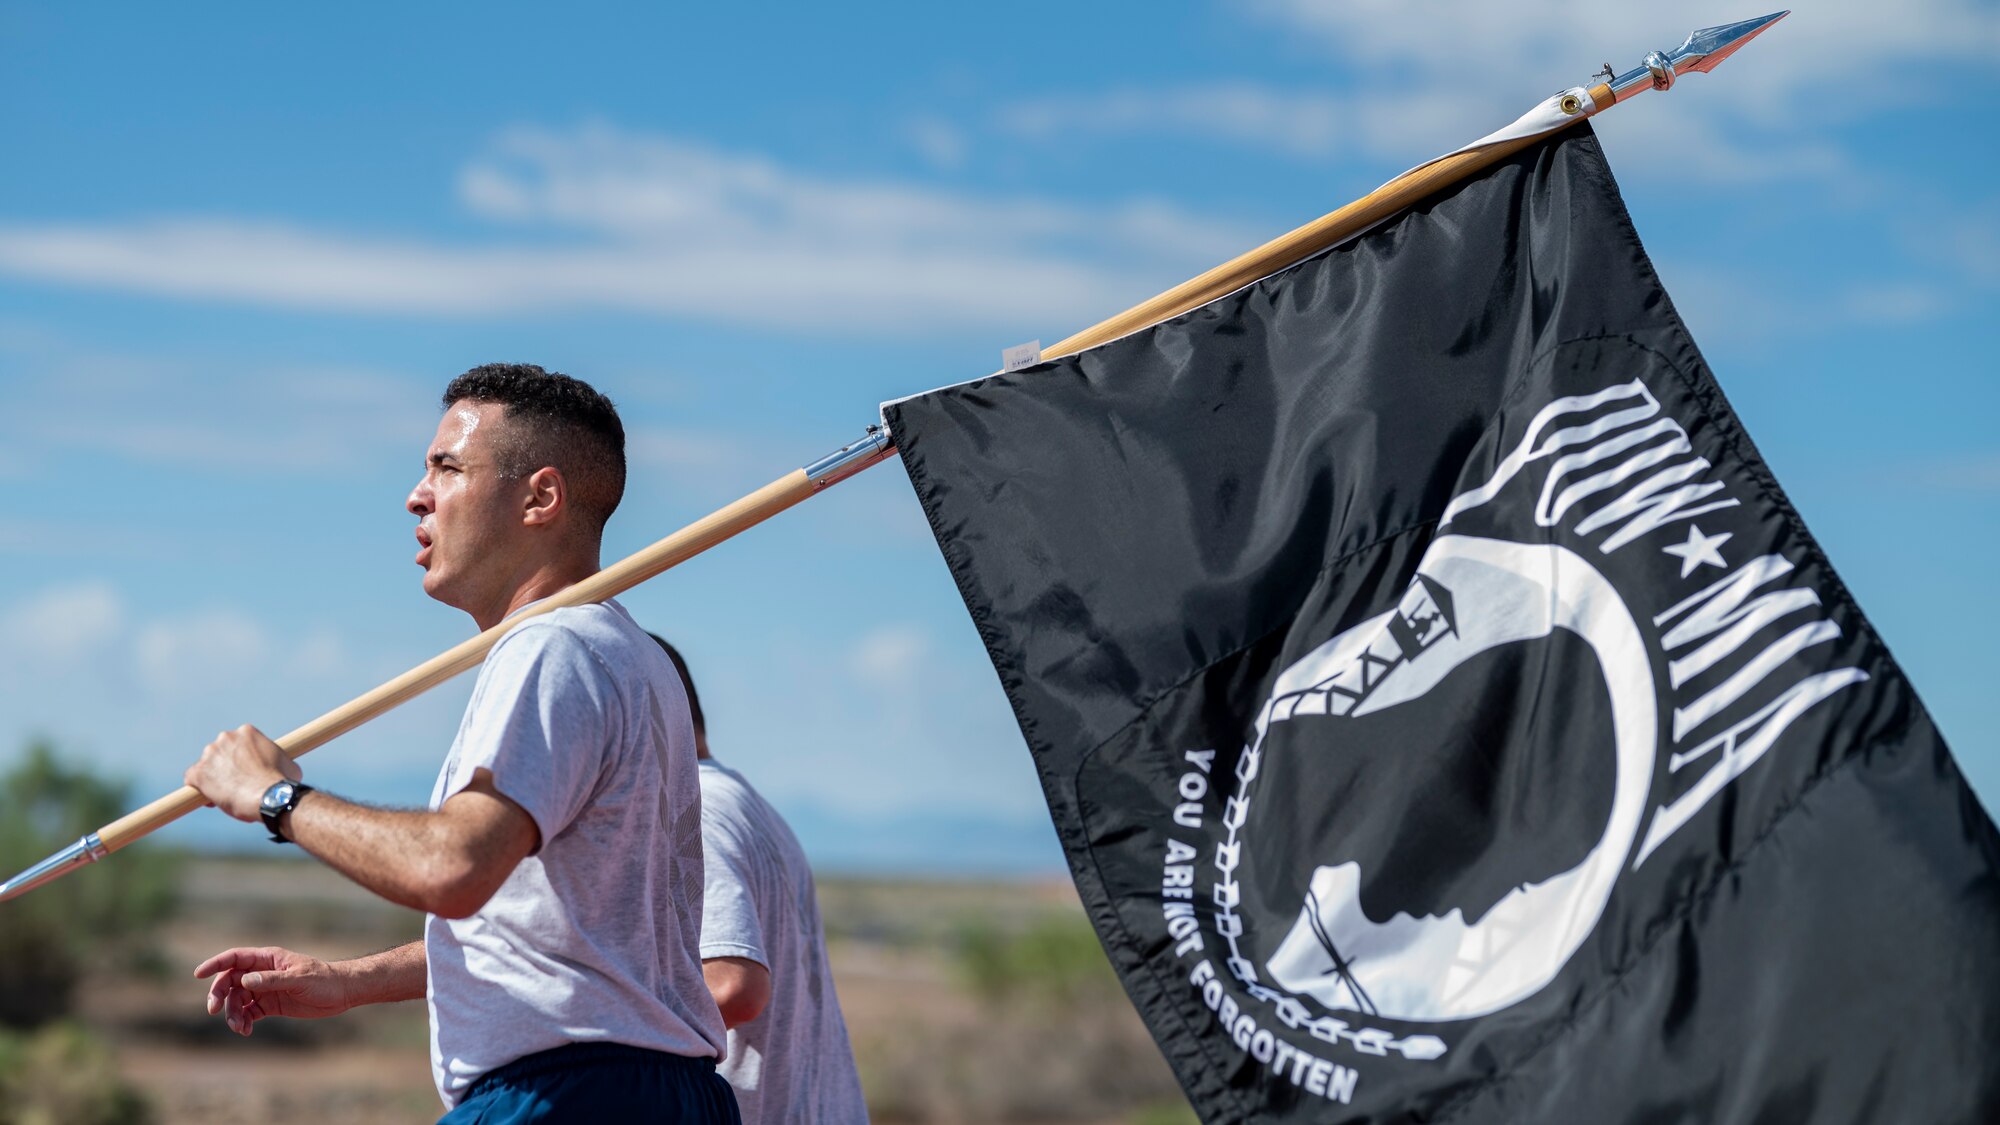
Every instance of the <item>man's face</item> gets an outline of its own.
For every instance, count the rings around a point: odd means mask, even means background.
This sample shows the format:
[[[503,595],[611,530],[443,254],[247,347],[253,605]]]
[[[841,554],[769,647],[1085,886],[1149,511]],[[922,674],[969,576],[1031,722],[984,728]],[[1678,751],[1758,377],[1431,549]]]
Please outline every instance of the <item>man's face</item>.
[[[427,453],[425,474],[406,500],[406,508],[420,519],[415,534],[420,547],[414,560],[425,569],[424,589],[431,597],[477,615],[494,597],[504,597],[522,532],[523,483],[503,477],[495,454],[500,430],[507,425],[504,405],[460,401],[447,408]]]

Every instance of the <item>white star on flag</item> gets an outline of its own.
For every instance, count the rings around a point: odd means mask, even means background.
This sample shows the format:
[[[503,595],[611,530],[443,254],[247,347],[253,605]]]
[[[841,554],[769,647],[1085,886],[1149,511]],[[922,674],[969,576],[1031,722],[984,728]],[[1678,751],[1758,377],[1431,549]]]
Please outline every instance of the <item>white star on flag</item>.
[[[1727,566],[1719,551],[1721,545],[1732,537],[1731,532],[1710,536],[1704,535],[1697,526],[1691,525],[1688,538],[1685,543],[1661,548],[1665,553],[1677,556],[1682,559],[1680,576],[1685,579],[1701,565],[1707,564],[1722,568]]]

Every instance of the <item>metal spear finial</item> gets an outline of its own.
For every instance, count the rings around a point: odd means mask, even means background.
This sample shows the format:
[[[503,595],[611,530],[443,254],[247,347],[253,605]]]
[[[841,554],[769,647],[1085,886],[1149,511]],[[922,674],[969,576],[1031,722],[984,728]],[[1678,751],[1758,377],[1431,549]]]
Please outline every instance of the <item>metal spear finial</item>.
[[[1753,19],[1701,29],[1690,34],[1681,46],[1670,52],[1653,52],[1647,55],[1642,66],[1610,79],[1607,83],[1614,104],[1644,90],[1670,88],[1678,74],[1690,72],[1709,72],[1770,26],[1791,13],[1787,10]],[[1609,108],[1600,97],[1598,109]]]
[[[1754,19],[1697,30],[1672,54],[1676,72],[1694,71],[1708,73],[1763,30],[1791,13],[1787,10]]]

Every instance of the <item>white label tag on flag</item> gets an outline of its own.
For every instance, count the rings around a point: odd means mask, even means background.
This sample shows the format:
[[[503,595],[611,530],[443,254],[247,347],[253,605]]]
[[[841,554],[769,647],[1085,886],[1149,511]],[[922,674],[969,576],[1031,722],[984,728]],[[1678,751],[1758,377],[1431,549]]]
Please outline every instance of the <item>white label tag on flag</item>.
[[[1037,339],[1002,350],[1002,373],[1012,372],[1034,365],[1040,361],[1041,353],[1041,341]]]

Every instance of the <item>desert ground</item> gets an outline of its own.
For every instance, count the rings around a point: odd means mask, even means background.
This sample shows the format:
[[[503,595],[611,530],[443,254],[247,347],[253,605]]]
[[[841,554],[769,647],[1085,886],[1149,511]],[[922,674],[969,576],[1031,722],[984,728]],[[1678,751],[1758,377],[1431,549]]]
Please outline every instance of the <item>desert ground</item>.
[[[820,890],[835,975],[872,1113],[881,1122],[1077,1122],[1164,1125],[1195,1120],[1096,946],[1071,887],[1064,881],[924,882],[821,876]],[[420,916],[382,902],[310,862],[210,857],[185,864],[179,908],[137,963],[95,973],[83,983],[77,1015],[115,1052],[117,1070],[141,1093],[160,1125],[259,1125],[277,1119],[293,1125],[431,1121],[442,1109],[430,1084],[424,1006],[419,1002],[381,1006],[322,1021],[266,1020],[246,1040],[204,1012],[204,985],[189,974],[202,957],[233,945],[279,944],[330,959],[384,949],[420,935]]]

